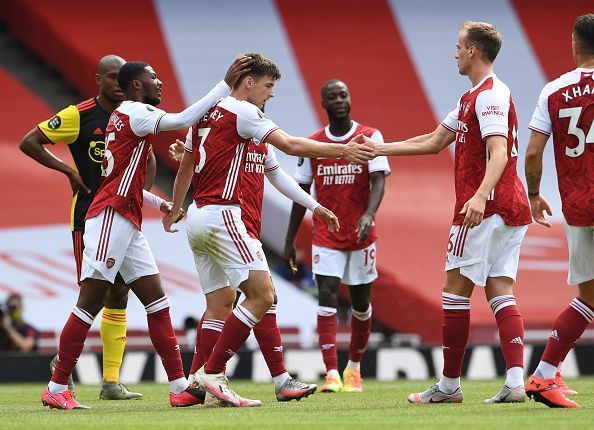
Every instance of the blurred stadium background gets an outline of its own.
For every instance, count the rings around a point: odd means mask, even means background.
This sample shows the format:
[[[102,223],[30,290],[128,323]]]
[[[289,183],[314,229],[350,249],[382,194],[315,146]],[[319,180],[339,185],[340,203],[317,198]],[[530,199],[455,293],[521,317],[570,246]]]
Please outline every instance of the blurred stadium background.
[[[94,76],[98,59],[107,53],[151,63],[164,84],[163,109],[176,112],[198,98],[220,80],[234,56],[249,51],[260,51],[278,63],[283,74],[266,112],[280,127],[296,135],[308,135],[327,123],[318,96],[321,85],[330,78],[343,79],[351,89],[354,120],[379,128],[388,142],[432,130],[469,86],[468,79],[458,75],[454,60],[458,24],[467,19],[496,23],[505,40],[494,69],[512,90],[520,122],[520,173],[523,178],[523,157],[529,133],[526,127],[544,83],[573,68],[570,46],[574,18],[593,9],[591,1],[499,0],[484,2],[469,0],[251,0],[153,0],[53,1],[13,0],[0,7],[0,75],[2,126],[0,130],[0,185],[4,202],[0,206],[0,301],[15,292],[24,297],[25,320],[42,332],[37,353],[0,353],[0,381],[42,381],[48,378],[47,363],[56,350],[59,332],[78,296],[69,227],[70,189],[65,177],[38,165],[18,150],[20,139],[36,124],[63,107],[97,94]],[[441,294],[445,246],[454,202],[452,152],[445,151],[433,157],[390,159],[392,172],[377,219],[380,276],[373,291],[374,331],[362,375],[387,380],[398,378],[425,379],[441,371]],[[577,291],[566,286],[567,251],[554,170],[551,144],[546,153],[543,193],[552,204],[555,222],[552,229],[531,225],[523,246],[516,295],[526,325],[526,361],[529,369],[536,365],[554,318]],[[183,231],[171,236],[163,232],[158,215],[148,209],[144,226],[172,304],[172,317],[187,359],[193,347],[193,331],[184,327],[186,317],[200,318],[205,302]],[[278,314],[285,344],[287,368],[303,379],[317,379],[324,369],[315,334],[316,297],[282,278],[273,264],[273,275],[279,297]],[[479,287],[472,305],[471,351],[466,355],[465,374],[473,378],[488,378],[503,374],[504,364],[497,347],[497,325]],[[146,331],[145,311],[133,297],[128,310],[128,346],[122,370],[122,382],[166,379],[158,359],[154,357]],[[272,189],[266,189],[262,237],[272,263],[279,262],[291,203]],[[564,365],[566,376],[594,373],[594,330],[591,326]],[[76,369],[79,381],[100,382],[100,342],[97,322]],[[238,376],[263,381],[270,377],[259,353],[251,353],[256,343],[250,342],[228,368]],[[176,166],[168,160],[166,147],[178,135],[167,133],[155,149],[160,164],[157,185],[161,196],[169,196]],[[300,231],[299,246],[309,262],[309,224]],[[279,156],[283,168],[292,174],[297,163],[293,157]],[[64,144],[50,148],[64,160],[70,157]]]

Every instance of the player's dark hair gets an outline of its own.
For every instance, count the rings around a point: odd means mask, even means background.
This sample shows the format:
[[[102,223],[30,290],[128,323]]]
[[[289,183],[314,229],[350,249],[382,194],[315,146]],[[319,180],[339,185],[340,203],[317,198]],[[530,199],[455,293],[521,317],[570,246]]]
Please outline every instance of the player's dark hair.
[[[573,31],[574,39],[579,45],[583,53],[587,55],[594,55],[594,14],[587,14],[581,16],[576,19]]]
[[[252,58],[252,62],[250,65],[250,71],[239,78],[236,85],[240,83],[244,78],[244,77],[249,76],[257,80],[264,76],[268,76],[272,77],[275,81],[281,79],[281,73],[279,67],[271,60],[260,53],[256,52],[249,52],[244,54],[244,55]]]
[[[501,35],[493,24],[482,22],[465,21],[460,27],[460,31],[466,31],[466,47],[471,46],[475,46],[485,57],[489,62],[493,63],[495,60],[500,50],[502,43],[502,39]]]
[[[142,74],[146,71],[146,67],[150,65],[146,62],[138,61],[131,61],[125,63],[120,70],[117,77],[118,84],[124,93],[126,93],[132,81],[138,78]]]

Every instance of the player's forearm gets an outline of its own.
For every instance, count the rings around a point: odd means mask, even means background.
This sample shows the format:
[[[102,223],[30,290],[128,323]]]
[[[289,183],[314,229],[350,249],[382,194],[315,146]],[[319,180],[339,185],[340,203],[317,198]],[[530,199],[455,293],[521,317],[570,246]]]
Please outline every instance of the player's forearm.
[[[220,81],[210,92],[198,101],[179,113],[166,113],[161,119],[158,126],[158,131],[164,131],[186,129],[193,125],[195,123],[220,99],[228,95],[230,91],[229,87],[224,81]]]
[[[484,178],[476,193],[478,195],[486,199],[498,182],[507,164],[507,155],[506,150],[498,150],[490,153],[490,158],[487,164]]]
[[[533,131],[532,131],[525,156],[525,170],[528,192],[529,195],[535,196],[539,194],[543,165],[543,156],[545,147],[548,139],[547,135]]]
[[[192,165],[192,157],[190,153],[186,152],[183,157],[175,181],[173,189],[173,205],[171,213],[176,216],[180,213],[183,203],[191,183],[193,175]]]
[[[19,147],[22,152],[42,165],[51,169],[58,171],[67,175],[71,173],[74,170],[44,147],[35,129],[29,132],[23,139],[20,144]]]
[[[377,143],[376,148],[379,156],[399,156],[416,155],[437,154],[452,142],[456,135],[441,126],[437,126],[439,127],[431,133],[413,137],[400,142]]]
[[[143,190],[143,203],[148,206],[154,209],[159,210],[164,202],[164,199],[146,190]]]
[[[385,186],[385,176],[384,172],[372,172],[370,175],[370,190],[368,206],[366,212],[375,217],[375,216],[383,198]]]
[[[295,180],[279,167],[271,172],[267,172],[266,176],[270,183],[280,192],[295,203],[313,212],[319,204],[311,195],[303,190]]]
[[[292,206],[288,227],[285,239],[286,243],[293,244],[294,241],[306,211],[305,207],[294,203]],[[311,185],[305,184],[300,184],[300,186],[305,192],[309,193]]]
[[[291,136],[278,130],[271,134],[269,142],[289,155],[311,158],[323,157],[326,158],[344,158],[346,154],[346,145],[329,143],[324,143],[301,137]]]

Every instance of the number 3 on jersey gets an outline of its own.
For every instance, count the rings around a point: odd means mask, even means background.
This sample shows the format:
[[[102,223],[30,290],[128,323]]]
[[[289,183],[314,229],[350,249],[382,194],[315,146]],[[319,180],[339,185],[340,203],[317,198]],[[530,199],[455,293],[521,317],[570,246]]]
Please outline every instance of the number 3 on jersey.
[[[199,161],[195,169],[195,173],[200,173],[201,169],[203,168],[206,161],[206,152],[204,148],[204,144],[207,137],[211,129],[212,128],[198,128],[198,135],[201,139],[198,150],[199,150]]]
[[[101,176],[105,177],[109,175],[113,171],[114,163],[114,159],[112,153],[108,150],[109,143],[115,139],[115,132],[110,132],[107,137],[105,144],[105,150],[101,168],[102,171]]]
[[[583,107],[574,107],[570,108],[559,109],[559,118],[570,118],[567,134],[575,135],[578,140],[578,144],[575,148],[566,147],[565,151],[566,155],[573,158],[582,155],[585,149],[585,143],[594,143],[594,120],[590,127],[587,137],[581,128],[577,126],[581,113]]]

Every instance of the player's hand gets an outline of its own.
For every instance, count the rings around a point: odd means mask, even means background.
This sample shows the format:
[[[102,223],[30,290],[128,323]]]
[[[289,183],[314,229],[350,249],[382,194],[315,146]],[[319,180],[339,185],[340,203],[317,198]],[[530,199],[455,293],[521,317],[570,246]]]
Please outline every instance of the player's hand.
[[[283,254],[283,259],[285,263],[290,270],[292,274],[296,274],[298,271],[296,263],[296,250],[294,245],[291,241],[291,243],[286,243]]]
[[[551,223],[545,218],[545,212],[550,216],[552,216],[552,212],[548,203],[544,198],[539,195],[537,196],[529,197],[531,212],[534,221],[546,227],[551,227]]]
[[[482,222],[484,214],[486,202],[486,198],[475,194],[472,198],[467,201],[460,212],[460,214],[465,214],[465,218],[462,225],[469,228],[473,228],[477,226]]]
[[[365,140],[365,136],[359,134],[356,136],[345,145],[344,146],[344,153],[342,157],[343,158],[350,162],[358,164],[366,164],[367,162],[375,157],[375,145],[368,145]]]
[[[251,70],[251,65],[252,61],[253,61],[251,57],[243,56],[238,56],[234,61],[229,68],[226,74],[224,79],[227,84],[231,88],[233,88],[238,79],[243,75]]]
[[[173,207],[173,203],[165,201],[161,204],[160,211],[165,214],[162,219],[162,223],[165,231],[171,233],[178,232],[179,230],[172,228],[172,225],[178,222],[184,217],[185,213],[183,209],[181,208],[177,211],[175,213],[172,211]]]
[[[358,222],[356,227],[357,239],[358,242],[364,242],[368,237],[374,224],[374,216],[366,211]]]
[[[321,218],[327,225],[328,230],[331,232],[337,231],[340,229],[340,225],[338,219],[334,213],[328,209],[320,205],[315,208],[314,212],[314,216]]]
[[[72,171],[67,174],[73,194],[73,196],[75,195],[81,190],[86,193],[89,194],[91,191],[84,183],[80,175],[74,171]]]
[[[183,155],[184,149],[184,144],[181,140],[177,139],[175,140],[177,141],[169,146],[168,154],[171,160],[180,163]]]

